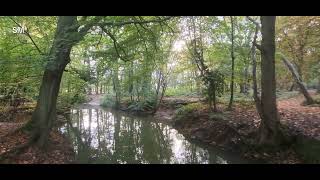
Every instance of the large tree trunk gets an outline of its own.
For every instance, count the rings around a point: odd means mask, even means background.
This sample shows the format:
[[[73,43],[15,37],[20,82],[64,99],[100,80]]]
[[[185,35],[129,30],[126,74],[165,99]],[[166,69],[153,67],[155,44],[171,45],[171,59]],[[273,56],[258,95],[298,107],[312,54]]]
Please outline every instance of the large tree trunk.
[[[63,71],[55,72],[49,71],[51,70],[46,70],[43,77],[42,84],[40,89],[40,93],[36,108],[33,114],[31,122],[33,123],[33,141],[35,141],[39,147],[43,147],[46,145],[48,138],[52,125],[56,119],[56,103],[59,91],[61,79],[62,77]]]
[[[278,113],[277,109],[276,98],[276,90],[275,67],[275,24],[276,16],[261,16],[261,31],[262,35],[261,50],[261,91],[262,89],[261,98],[261,118],[259,142],[261,144],[274,146],[279,144],[283,140],[282,135],[280,128],[280,122]]]
[[[282,55],[282,60],[286,66],[287,66],[295,80],[299,87],[301,92],[302,92],[306,100],[307,105],[308,104],[312,104],[314,101],[308,92],[306,87],[303,82],[298,72],[290,61],[288,60]]]
[[[233,99],[234,91],[234,57],[235,59],[234,54],[234,23],[232,15],[230,18],[231,18],[231,53],[232,65],[231,74],[231,78],[230,93],[231,93],[230,95],[230,99],[228,107],[229,110],[233,109],[232,108]]]
[[[40,147],[43,148],[46,146],[51,128],[56,119],[56,104],[60,86],[61,79],[66,66],[70,61],[70,53],[72,48],[74,44],[80,41],[80,36],[75,36],[75,33],[77,33],[78,28],[76,16],[63,16],[58,19],[57,29],[54,40],[53,45],[50,50],[46,67],[44,73],[41,86],[36,108],[32,116],[31,120],[26,127],[30,127],[33,133],[32,140],[34,142]]]

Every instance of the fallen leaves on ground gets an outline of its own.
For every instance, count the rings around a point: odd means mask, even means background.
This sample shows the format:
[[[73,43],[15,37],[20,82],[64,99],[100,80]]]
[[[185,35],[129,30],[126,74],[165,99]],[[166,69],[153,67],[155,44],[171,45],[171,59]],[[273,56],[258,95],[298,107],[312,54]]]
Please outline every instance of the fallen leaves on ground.
[[[1,163],[24,164],[57,164],[72,163],[74,160],[74,153],[69,141],[62,135],[56,130],[53,130],[50,134],[49,142],[48,146],[47,151],[43,151],[38,148],[34,146],[29,147],[17,155],[10,155]],[[12,134],[6,135],[9,133],[21,127],[24,123],[0,123],[0,155],[15,148],[20,145],[27,143],[29,139],[29,135],[21,131],[18,131]]]

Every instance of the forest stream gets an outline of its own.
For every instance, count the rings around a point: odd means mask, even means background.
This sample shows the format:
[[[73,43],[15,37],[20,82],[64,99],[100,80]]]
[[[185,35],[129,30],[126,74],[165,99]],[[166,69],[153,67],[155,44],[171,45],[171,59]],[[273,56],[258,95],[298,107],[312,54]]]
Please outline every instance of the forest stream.
[[[89,103],[78,106],[72,109],[70,115],[71,121],[60,128],[60,131],[68,136],[72,142],[74,149],[76,162],[81,163],[111,163],[156,164],[209,164],[250,163],[237,155],[216,149],[205,147],[194,142],[188,140],[174,128],[167,124],[155,121],[154,117],[150,116],[132,116],[127,113],[110,109],[103,108],[97,105],[97,99],[93,98]]]

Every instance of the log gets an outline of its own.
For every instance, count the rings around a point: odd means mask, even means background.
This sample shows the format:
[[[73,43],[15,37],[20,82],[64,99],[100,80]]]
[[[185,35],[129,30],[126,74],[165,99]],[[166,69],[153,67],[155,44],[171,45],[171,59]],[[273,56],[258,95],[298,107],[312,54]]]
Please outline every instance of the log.
[[[299,73],[298,72],[292,63],[283,55],[281,55],[282,60],[284,63],[288,68],[292,75],[299,87],[301,92],[302,92],[306,100],[306,103],[309,104],[313,104],[314,102],[314,101],[308,92],[306,87],[301,78],[300,77]]]

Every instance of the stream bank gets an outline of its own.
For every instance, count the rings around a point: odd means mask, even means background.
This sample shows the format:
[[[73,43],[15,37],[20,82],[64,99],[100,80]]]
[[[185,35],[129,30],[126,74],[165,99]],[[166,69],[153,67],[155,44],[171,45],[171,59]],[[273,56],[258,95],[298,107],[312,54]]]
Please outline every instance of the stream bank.
[[[320,107],[312,107],[302,106],[303,98],[299,95],[291,98],[280,100],[278,103],[281,123],[285,134],[290,138],[290,142],[281,149],[273,149],[256,146],[256,139],[260,120],[253,103],[242,103],[236,102],[232,111],[227,111],[223,110],[225,106],[221,104],[218,105],[219,113],[214,113],[209,111],[206,103],[200,101],[196,102],[186,103],[182,106],[178,103],[175,107],[172,102],[165,102],[155,116],[163,120],[160,121],[169,123],[187,138],[199,141],[208,146],[219,147],[222,149],[239,153],[244,158],[255,160],[262,162],[280,164],[315,163],[320,163],[320,157],[318,153],[320,150],[319,132],[320,116]],[[169,118],[161,118],[162,117],[171,117]]]

